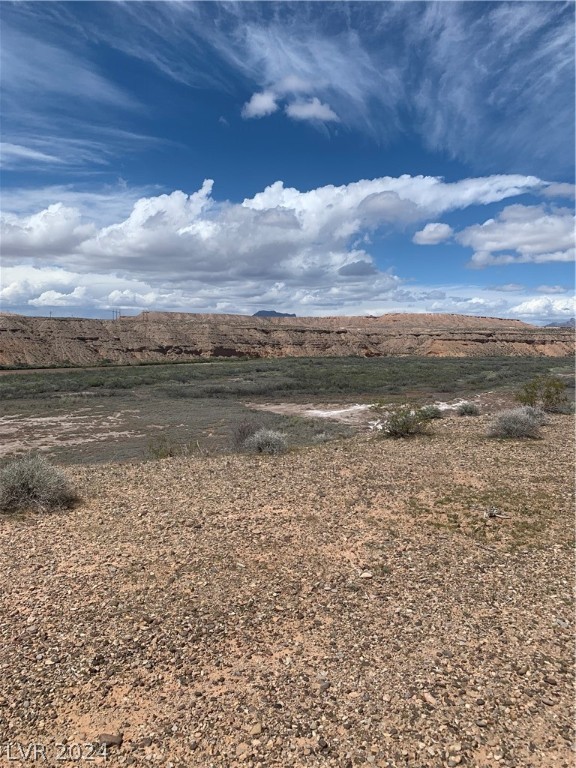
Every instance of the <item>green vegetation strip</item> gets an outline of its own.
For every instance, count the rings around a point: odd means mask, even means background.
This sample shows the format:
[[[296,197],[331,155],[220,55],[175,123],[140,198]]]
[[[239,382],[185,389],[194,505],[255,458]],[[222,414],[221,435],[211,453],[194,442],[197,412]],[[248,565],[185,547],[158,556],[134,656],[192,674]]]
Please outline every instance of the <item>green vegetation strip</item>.
[[[85,393],[98,396],[110,396],[140,390],[166,398],[277,398],[288,399],[300,396],[329,396],[334,397],[413,394],[432,392],[454,396],[506,387],[517,387],[537,375],[545,375],[552,371],[572,371],[572,359],[528,357],[445,358],[397,357],[373,358],[345,357],[323,358],[287,358],[267,360],[220,360],[202,364],[182,364],[109,368],[98,370],[72,370],[0,376],[0,399],[21,399]]]

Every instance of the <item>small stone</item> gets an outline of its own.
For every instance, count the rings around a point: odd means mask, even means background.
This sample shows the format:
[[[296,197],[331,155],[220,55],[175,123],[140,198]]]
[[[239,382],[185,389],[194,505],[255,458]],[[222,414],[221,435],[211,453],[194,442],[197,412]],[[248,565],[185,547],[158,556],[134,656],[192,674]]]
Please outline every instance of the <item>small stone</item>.
[[[117,746],[121,746],[123,741],[123,734],[111,734],[103,733],[98,736],[98,741],[101,745],[106,747]]]
[[[238,756],[242,755],[247,752],[248,752],[250,746],[246,743],[242,742],[236,746],[236,753]]]
[[[423,698],[424,700],[429,706],[433,707],[437,706],[437,701],[430,693],[426,692],[423,693]]]
[[[249,734],[252,736],[257,736],[261,734],[262,732],[262,725],[259,723],[254,723],[249,730]]]
[[[373,576],[372,572],[368,571],[364,571],[360,574],[360,578],[365,579],[369,579],[373,578]]]
[[[447,763],[450,768],[453,768],[461,763],[462,759],[463,758],[459,755],[454,755],[449,758]]]
[[[475,721],[477,726],[482,728],[487,727],[488,724],[487,721],[483,720],[477,720]]]
[[[329,681],[322,681],[320,684],[319,689],[321,693],[325,692],[330,688],[331,684]]]

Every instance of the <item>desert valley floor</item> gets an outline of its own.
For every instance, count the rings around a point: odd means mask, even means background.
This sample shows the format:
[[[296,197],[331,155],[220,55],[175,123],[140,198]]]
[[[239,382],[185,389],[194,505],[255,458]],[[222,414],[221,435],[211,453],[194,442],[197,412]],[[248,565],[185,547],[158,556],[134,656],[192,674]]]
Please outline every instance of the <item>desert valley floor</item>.
[[[209,768],[266,767],[447,766],[566,767],[574,764],[572,635],[573,417],[553,414],[539,441],[506,441],[485,438],[487,415],[466,419],[451,415],[435,423],[433,435],[386,441],[368,432],[275,456],[220,455],[67,467],[83,498],[71,512],[1,518],[1,638],[0,743],[3,749],[43,745],[49,766],[63,765],[58,756],[88,758],[87,743],[108,742],[107,757],[96,757],[94,764]]]

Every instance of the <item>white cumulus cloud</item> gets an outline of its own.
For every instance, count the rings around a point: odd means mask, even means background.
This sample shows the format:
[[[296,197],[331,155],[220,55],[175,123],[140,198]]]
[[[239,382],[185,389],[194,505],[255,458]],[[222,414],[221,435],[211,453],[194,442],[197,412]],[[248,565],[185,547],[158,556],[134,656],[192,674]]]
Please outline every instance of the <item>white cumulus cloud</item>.
[[[89,223],[83,223],[77,209],[68,207],[58,202],[35,214],[22,218],[7,213],[2,216],[1,229],[2,247],[4,258],[15,258],[28,254],[41,258],[57,254],[71,252],[95,232],[94,226]]]
[[[552,198],[557,197],[572,199],[575,199],[576,195],[576,185],[569,183],[551,183],[543,191],[543,196]]]
[[[544,297],[533,298],[518,304],[510,308],[510,312],[519,316],[535,316],[540,318],[571,317],[576,315],[576,301],[573,297],[559,298]]]
[[[469,179],[448,183],[440,178],[406,175],[362,180],[339,186],[328,185],[302,192],[279,181],[239,203],[215,199],[211,179],[191,195],[179,190],[162,195],[144,195],[134,202],[129,189],[119,193],[116,187],[108,191],[113,202],[106,204],[105,195],[79,193],[77,207],[71,188],[61,188],[66,205],[59,201],[31,214],[31,194],[10,194],[14,209],[1,216],[3,257],[2,300],[9,307],[86,306],[101,310],[113,306],[208,311],[223,307],[228,311],[249,312],[270,303],[300,313],[350,313],[352,308],[397,306],[399,302],[459,301],[457,297],[422,290],[410,296],[399,291],[407,280],[390,270],[380,270],[370,252],[371,240],[377,240],[382,227],[389,231],[436,218],[459,208],[495,202],[527,192],[538,192],[545,183],[536,178],[514,175]],[[461,305],[462,311],[476,311],[474,302]],[[78,286],[86,289],[83,294],[73,293]],[[48,188],[40,191],[44,201]]]
[[[421,230],[416,232],[412,239],[414,243],[422,245],[431,245],[443,242],[451,237],[453,233],[453,229],[449,225],[442,223],[429,223]]]
[[[495,219],[490,219],[481,224],[470,226],[458,234],[456,238],[461,244],[473,248],[475,252],[470,262],[470,266],[480,268],[488,266],[527,263],[566,262],[574,260],[575,250],[575,218],[573,212],[567,208],[549,209],[545,205],[527,206],[518,204],[506,207]]]
[[[299,101],[287,105],[285,109],[286,114],[293,119],[303,121],[307,120],[325,122],[339,122],[339,117],[327,104],[323,103],[316,97],[305,102]]]
[[[37,298],[33,298],[28,301],[29,305],[37,307],[54,307],[77,306],[82,306],[86,301],[86,287],[82,286],[77,286],[69,293],[64,293],[52,290],[43,292]]]
[[[261,92],[254,93],[249,101],[243,106],[242,115],[245,118],[260,118],[271,114],[278,110],[277,98],[276,94],[269,90]]]

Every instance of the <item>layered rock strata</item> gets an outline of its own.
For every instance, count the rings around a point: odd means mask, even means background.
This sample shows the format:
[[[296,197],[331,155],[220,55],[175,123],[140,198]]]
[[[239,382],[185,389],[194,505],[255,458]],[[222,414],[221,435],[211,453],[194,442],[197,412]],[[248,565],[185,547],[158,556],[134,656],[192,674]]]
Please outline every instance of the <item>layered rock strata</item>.
[[[219,357],[362,356],[411,355],[418,356],[541,356],[560,357],[575,354],[575,338],[573,329],[536,327],[514,320],[441,314],[388,314],[377,317],[265,318],[230,315],[145,312],[137,316],[108,320],[76,318],[38,318],[12,314],[0,314],[0,365],[13,367],[88,366],[106,364],[130,364],[146,362],[170,362]]]

